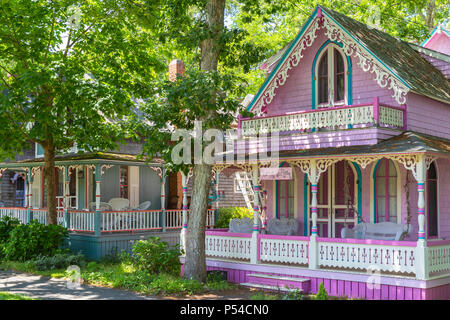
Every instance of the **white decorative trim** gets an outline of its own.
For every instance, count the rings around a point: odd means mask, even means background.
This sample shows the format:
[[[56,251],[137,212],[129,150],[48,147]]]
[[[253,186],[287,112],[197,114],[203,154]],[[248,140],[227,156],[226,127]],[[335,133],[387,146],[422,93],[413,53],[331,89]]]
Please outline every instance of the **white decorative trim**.
[[[345,33],[342,28],[325,15],[321,18],[316,16],[306,32],[291,51],[286,59],[258,98],[251,110],[257,117],[264,113],[264,107],[271,103],[276,94],[275,90],[286,83],[288,73],[293,67],[297,66],[303,57],[302,53],[306,48],[311,46],[317,37],[316,33],[320,28],[325,28],[325,35],[332,41],[337,41],[343,44],[342,51],[348,56],[358,58],[358,64],[364,72],[369,72],[375,75],[375,80],[381,88],[387,88],[393,91],[393,97],[400,106],[406,102],[406,95],[409,91],[408,86],[403,83],[393,72],[389,70],[366,49]],[[323,20],[323,26],[319,25]]]
[[[323,18],[325,31],[325,35],[332,41],[337,41],[341,42],[343,46],[342,49],[347,56],[353,56],[358,58],[358,64],[364,72],[375,73],[375,80],[380,87],[385,88],[389,83],[389,89],[393,89],[394,93],[393,97],[400,105],[406,103],[406,94],[408,93],[409,89],[378,61],[372,57],[370,53],[365,49],[361,48],[359,44],[343,32],[343,30],[330,19],[325,16]]]

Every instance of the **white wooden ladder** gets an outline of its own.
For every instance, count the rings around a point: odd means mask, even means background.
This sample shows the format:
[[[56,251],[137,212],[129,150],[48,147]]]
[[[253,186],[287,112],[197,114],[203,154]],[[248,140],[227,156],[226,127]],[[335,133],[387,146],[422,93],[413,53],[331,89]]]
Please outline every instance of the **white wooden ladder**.
[[[245,172],[236,172],[235,175],[236,175],[236,179],[247,206],[249,210],[253,210],[254,204],[254,193],[253,189],[252,180],[250,176]],[[263,203],[263,198],[261,194],[261,192],[258,192],[259,207],[262,207]]]

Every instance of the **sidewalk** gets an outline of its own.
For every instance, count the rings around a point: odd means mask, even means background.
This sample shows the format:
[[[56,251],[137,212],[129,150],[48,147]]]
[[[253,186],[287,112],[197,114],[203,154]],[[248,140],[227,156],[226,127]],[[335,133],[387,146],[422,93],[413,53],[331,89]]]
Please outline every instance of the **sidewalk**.
[[[19,272],[7,271],[0,271],[0,291],[18,294],[33,298],[38,298],[44,300],[156,300],[156,297],[144,296],[131,292],[108,288],[84,285],[77,289],[69,289],[66,284],[66,280],[62,279],[56,279],[34,275]]]

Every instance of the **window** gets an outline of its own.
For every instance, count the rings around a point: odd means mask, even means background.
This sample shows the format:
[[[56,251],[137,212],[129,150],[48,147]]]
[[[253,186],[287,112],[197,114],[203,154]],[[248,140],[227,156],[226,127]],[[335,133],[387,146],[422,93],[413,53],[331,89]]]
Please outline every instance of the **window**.
[[[277,218],[294,218],[294,202],[295,198],[294,193],[294,179],[290,180],[277,180],[277,197],[278,201],[277,210]],[[286,163],[282,166],[288,166]]]
[[[376,222],[383,222],[388,221],[397,223],[397,172],[394,163],[390,160],[381,158],[376,169],[375,180],[375,206]]]
[[[324,48],[320,53],[318,57],[318,66],[317,64],[315,79],[317,79],[316,86],[317,97],[316,98],[317,104],[322,107],[327,107],[336,105],[347,104],[346,97],[347,87],[346,89],[347,77],[347,69],[348,69],[346,57],[342,53],[338,45],[331,43]]]
[[[427,172],[427,187],[426,191],[427,199],[426,198],[427,203],[428,233],[428,237],[438,237],[438,212],[437,205],[438,201],[437,196],[437,173],[436,168],[434,162],[432,162],[429,169]]]
[[[120,166],[120,197],[123,198],[127,199],[129,198],[128,189],[128,166]]]

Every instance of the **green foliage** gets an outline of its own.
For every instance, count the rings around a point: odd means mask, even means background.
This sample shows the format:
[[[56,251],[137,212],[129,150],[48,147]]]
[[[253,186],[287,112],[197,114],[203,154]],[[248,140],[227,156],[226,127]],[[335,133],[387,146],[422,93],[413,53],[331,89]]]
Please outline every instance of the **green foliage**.
[[[259,291],[256,295],[251,296],[250,300],[277,300],[279,299],[278,295],[274,294],[270,294],[263,291]]]
[[[288,289],[290,290],[283,294],[281,300],[303,300],[303,295],[300,291],[299,289],[295,289],[289,288],[286,284],[286,289]]]
[[[247,208],[245,207],[228,207],[226,208],[219,208],[218,211],[218,218],[215,224],[216,229],[217,228],[227,228],[229,227],[229,223],[232,219],[236,218],[241,219],[247,217],[252,219],[253,217],[253,212]]]
[[[52,256],[46,256],[40,255],[35,259],[33,261],[36,270],[41,271],[59,269],[63,269],[68,267],[71,265],[76,265],[83,268],[86,264],[86,259],[83,254],[58,253]]]
[[[16,260],[23,261],[32,259],[38,257],[39,255],[50,256],[54,255],[64,243],[64,242],[68,235],[68,231],[64,227],[57,225],[47,225],[40,224],[36,219],[27,224],[20,224],[14,227],[10,234],[10,237],[5,246],[5,258],[8,260]]]
[[[323,284],[324,283],[320,283],[318,292],[317,293],[314,297],[314,300],[328,300],[328,294]]]
[[[141,240],[134,243],[132,250],[133,254],[132,259],[133,264],[140,270],[144,271],[150,274],[154,274],[165,273],[173,275],[179,275],[181,270],[181,264],[179,260],[179,257],[181,253],[180,249],[178,245],[174,248],[170,248],[166,242],[160,241],[160,238],[156,237],[151,237],[147,240]]]
[[[6,243],[8,242],[11,232],[16,226],[20,224],[20,222],[18,219],[7,216],[5,216],[0,219],[0,259],[4,257],[5,251],[4,253]]]

